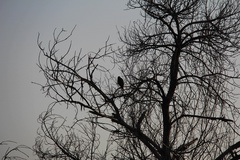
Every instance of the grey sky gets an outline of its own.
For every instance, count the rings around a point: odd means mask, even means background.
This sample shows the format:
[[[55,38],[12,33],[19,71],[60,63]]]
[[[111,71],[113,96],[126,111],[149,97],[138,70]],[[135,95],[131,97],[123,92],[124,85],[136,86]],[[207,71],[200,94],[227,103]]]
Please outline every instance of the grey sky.
[[[31,147],[34,143],[34,139],[36,136],[36,131],[39,126],[37,119],[40,113],[46,109],[51,100],[45,97],[41,92],[39,87],[31,83],[32,81],[39,82],[44,82],[43,76],[38,72],[39,70],[36,65],[39,50],[36,42],[38,31],[41,35],[41,40],[45,43],[52,39],[52,33],[55,28],[59,29],[63,28],[70,31],[76,24],[77,26],[72,37],[73,43],[73,47],[77,49],[83,48],[84,53],[96,50],[103,45],[106,39],[110,36],[110,42],[118,42],[117,31],[116,27],[127,26],[130,21],[140,18],[136,11],[125,11],[127,0],[73,0],[69,1],[57,0],[30,0],[0,0],[0,142],[4,140],[13,140],[21,144],[25,144]],[[0,150],[0,158],[2,153]]]

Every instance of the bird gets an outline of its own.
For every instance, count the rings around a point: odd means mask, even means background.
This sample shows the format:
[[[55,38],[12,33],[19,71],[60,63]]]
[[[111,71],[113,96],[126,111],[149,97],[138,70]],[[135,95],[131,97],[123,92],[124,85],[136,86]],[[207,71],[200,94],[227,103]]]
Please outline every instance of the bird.
[[[117,81],[117,82],[119,86],[123,89],[124,85],[124,81],[123,80],[119,75]]]

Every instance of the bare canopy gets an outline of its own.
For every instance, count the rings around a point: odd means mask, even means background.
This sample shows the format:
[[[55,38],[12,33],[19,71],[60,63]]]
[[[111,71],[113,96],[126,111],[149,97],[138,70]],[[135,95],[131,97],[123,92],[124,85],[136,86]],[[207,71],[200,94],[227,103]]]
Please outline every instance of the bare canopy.
[[[72,33],[66,37],[61,37],[64,30],[58,33],[54,32],[54,42],[50,44],[46,50],[39,39],[38,44],[40,51],[38,64],[46,79],[46,83],[41,85],[44,92],[56,102],[50,108],[48,112],[40,117],[43,132],[39,132],[39,136],[35,147],[39,157],[46,155],[55,157],[59,156],[74,159],[98,159],[102,156],[106,159],[165,159],[239,159],[239,125],[236,123],[240,114],[240,108],[235,105],[236,96],[234,90],[240,86],[235,82],[239,77],[236,59],[239,55],[240,47],[240,1],[233,0],[129,0],[128,9],[139,9],[143,19],[132,22],[120,35],[120,39],[125,45],[116,49],[107,41],[105,46],[97,52],[88,54],[79,53],[71,54],[71,45],[64,55],[58,55],[58,46],[68,40]],[[72,126],[68,128],[63,124],[57,127],[55,115],[51,111],[59,105],[56,104],[63,104],[68,107],[72,106],[76,112]],[[96,136],[100,128],[110,134],[104,155],[96,152],[100,139]],[[65,139],[58,135],[58,129],[67,130]],[[77,117],[80,111],[87,112],[86,117]],[[44,144],[50,144],[47,151],[42,150]],[[121,73],[121,78],[116,76],[116,69]],[[77,148],[82,151],[80,155],[75,149]],[[92,148],[84,153],[84,148]],[[111,67],[104,64],[111,62]],[[118,90],[119,86],[125,90]],[[79,129],[81,132],[73,132]]]

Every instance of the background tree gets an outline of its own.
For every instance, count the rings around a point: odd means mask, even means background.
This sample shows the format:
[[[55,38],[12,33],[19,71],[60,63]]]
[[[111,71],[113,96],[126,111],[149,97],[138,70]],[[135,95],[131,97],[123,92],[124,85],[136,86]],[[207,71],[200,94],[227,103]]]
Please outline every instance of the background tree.
[[[6,141],[1,141],[0,144],[1,152],[4,154],[1,158],[1,160],[27,160],[29,156],[28,155],[29,151],[32,151],[31,148],[25,145],[16,145],[17,143],[13,141],[8,140]]]
[[[83,120],[95,126],[87,135],[91,137],[96,134],[98,127],[110,133],[110,137],[108,141],[114,148],[105,152],[112,159],[229,159],[239,159],[238,151],[239,145],[239,127],[238,123],[239,107],[235,106],[235,98],[234,89],[239,87],[235,80],[240,77],[237,69],[236,59],[239,54],[240,30],[240,2],[235,0],[223,0],[219,1],[209,0],[129,0],[128,7],[132,9],[141,9],[142,21],[135,21],[130,27],[125,29],[120,38],[124,46],[115,50],[108,43],[97,52],[88,54],[76,53],[72,55],[70,51],[71,45],[64,54],[60,55],[58,48],[60,44],[68,40],[72,33],[66,37],[61,37],[64,30],[54,34],[54,42],[48,44],[49,48],[45,49],[39,40],[38,44],[40,49],[39,60],[39,66],[47,81],[42,87],[47,96],[56,101],[50,109],[51,110],[58,104],[64,104],[68,107],[72,106],[77,111],[90,112],[80,121],[76,113],[74,124],[79,124],[69,127],[79,129],[83,131],[88,129],[82,128]],[[73,157],[72,145],[67,142],[73,138],[67,136],[68,141],[60,138],[53,125],[49,127],[42,128],[43,134],[40,139],[48,137],[58,154],[74,159],[81,159],[81,156]],[[119,66],[124,83],[124,89],[119,88],[117,83],[116,66]],[[95,146],[95,139],[89,138],[87,146]],[[42,143],[37,143],[36,152],[41,149]],[[106,61],[112,62],[112,66],[105,66]],[[54,124],[55,117],[50,119],[49,124]],[[41,151],[41,155],[47,154],[51,151]],[[91,150],[89,155],[93,155],[96,150]],[[95,159],[89,156],[84,159]],[[65,127],[61,124],[58,128]],[[46,121],[40,121],[45,125]]]
[[[96,118],[90,118],[86,120],[81,119],[75,120],[77,119],[69,119],[70,117],[65,118],[58,114],[53,113],[52,109],[49,109],[48,111],[41,114],[39,118],[39,122],[41,125],[41,130],[38,131],[38,137],[35,144],[33,149],[35,153],[39,159],[71,159],[75,160],[84,159],[105,159],[109,149],[107,145],[105,152],[99,152],[100,140],[100,135],[96,131],[97,127],[97,123]],[[71,123],[67,122],[71,120]]]

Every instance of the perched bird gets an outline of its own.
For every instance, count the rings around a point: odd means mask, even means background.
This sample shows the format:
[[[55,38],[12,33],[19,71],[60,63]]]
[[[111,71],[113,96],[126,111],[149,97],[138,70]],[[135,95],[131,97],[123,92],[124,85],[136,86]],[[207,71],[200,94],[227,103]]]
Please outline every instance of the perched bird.
[[[123,79],[119,76],[118,77],[117,82],[119,86],[123,89],[124,83]]]

